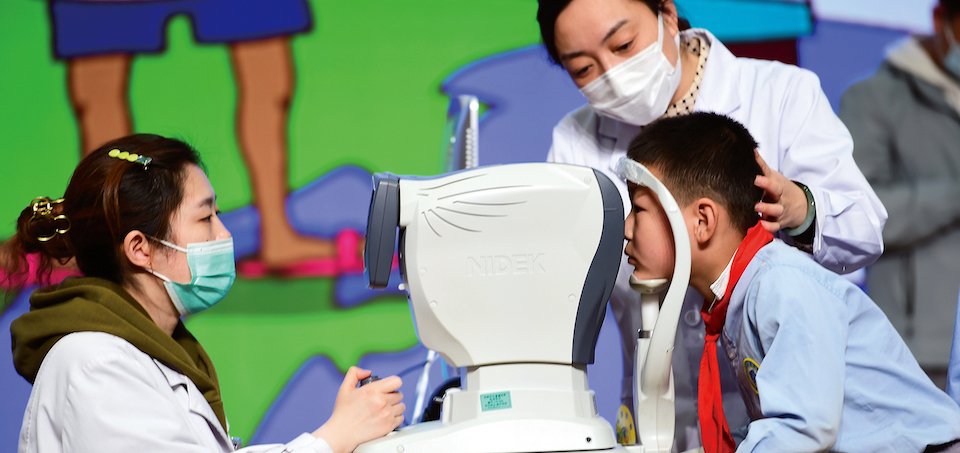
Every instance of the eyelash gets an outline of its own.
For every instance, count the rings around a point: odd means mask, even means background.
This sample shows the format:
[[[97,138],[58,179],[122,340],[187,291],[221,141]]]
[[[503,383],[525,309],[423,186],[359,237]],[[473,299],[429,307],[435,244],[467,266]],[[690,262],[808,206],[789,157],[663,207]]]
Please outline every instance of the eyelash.
[[[620,52],[624,51],[629,50],[633,43],[633,39],[623,44],[615,49],[616,52]]]
[[[221,212],[220,210],[216,210],[214,214],[209,216],[207,216],[202,219],[201,220],[205,222],[210,222],[212,219],[213,215],[219,216]]]

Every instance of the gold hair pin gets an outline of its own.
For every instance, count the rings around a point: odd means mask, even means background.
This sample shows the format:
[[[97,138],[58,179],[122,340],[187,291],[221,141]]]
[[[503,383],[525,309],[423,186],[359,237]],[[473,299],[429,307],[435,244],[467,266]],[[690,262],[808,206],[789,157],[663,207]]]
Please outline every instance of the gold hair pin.
[[[57,235],[67,233],[70,229],[70,222],[66,215],[62,214],[53,216],[53,205],[63,203],[63,198],[52,200],[47,197],[37,197],[32,202],[33,213],[29,221],[31,224],[43,221],[47,231],[38,231],[36,239],[40,242],[46,242],[52,239]]]

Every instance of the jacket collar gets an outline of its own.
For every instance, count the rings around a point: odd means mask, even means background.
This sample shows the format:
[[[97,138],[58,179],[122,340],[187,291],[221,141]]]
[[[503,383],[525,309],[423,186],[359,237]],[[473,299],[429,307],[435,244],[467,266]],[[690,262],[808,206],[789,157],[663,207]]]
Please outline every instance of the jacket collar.
[[[916,37],[908,37],[888,48],[887,63],[895,69],[910,76],[914,81],[914,85],[918,92],[926,98],[929,103],[955,113],[960,113],[960,83],[948,76],[932,59]]]
[[[695,106],[695,111],[709,111],[729,115],[740,107],[740,94],[739,90],[740,70],[736,57],[713,35],[708,30],[694,28],[682,32],[681,36],[696,36],[702,39],[706,39],[710,46],[709,55],[704,71],[702,85]],[[629,143],[642,127],[628,124],[595,113],[597,120],[597,135],[617,142],[622,141]]]

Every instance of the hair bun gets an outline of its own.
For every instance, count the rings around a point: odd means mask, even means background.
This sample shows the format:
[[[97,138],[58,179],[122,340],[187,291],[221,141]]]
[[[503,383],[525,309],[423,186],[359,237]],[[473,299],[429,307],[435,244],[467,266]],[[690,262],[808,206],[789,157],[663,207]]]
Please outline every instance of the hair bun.
[[[72,257],[71,249],[67,235],[70,229],[70,220],[65,212],[62,198],[53,200],[47,197],[37,197],[21,213],[17,225],[17,237],[22,245],[23,253],[31,253],[38,252],[51,258],[62,260]]]

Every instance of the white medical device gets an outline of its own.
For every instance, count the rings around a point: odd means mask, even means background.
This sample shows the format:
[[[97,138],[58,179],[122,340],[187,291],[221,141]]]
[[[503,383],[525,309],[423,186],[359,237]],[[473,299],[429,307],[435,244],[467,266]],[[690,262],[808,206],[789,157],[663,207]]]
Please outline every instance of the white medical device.
[[[440,353],[449,364],[467,369],[464,387],[446,392],[439,421],[419,423],[358,447],[357,453],[394,452],[660,451],[659,446],[618,447],[610,424],[598,416],[593,392],[587,386],[586,365],[593,362],[595,345],[618,270],[623,242],[623,204],[617,187],[605,175],[589,168],[557,164],[538,163],[475,168],[435,178],[403,178],[387,174],[376,174],[368,222],[365,263],[371,287],[386,286],[399,233],[400,263],[419,337],[425,346]],[[670,308],[664,304],[649,344],[645,345],[647,366],[665,366],[665,370],[638,374],[642,392],[636,413],[639,433],[649,420],[657,420],[653,432],[668,435],[659,421],[670,414],[668,441],[672,442],[672,388],[659,386],[662,376],[669,383],[670,357],[679,311],[678,304],[669,335],[658,335],[661,324],[669,326]],[[673,281],[666,300],[686,289],[690,259],[679,291]],[[665,354],[660,344],[671,340]]]
[[[641,293],[641,329],[638,333],[635,362],[634,403],[638,441],[644,446],[644,453],[671,451],[675,432],[675,400],[672,369],[672,359],[677,327],[691,271],[691,262],[689,237],[678,205],[666,187],[647,169],[638,163],[625,157],[618,162],[618,174],[628,181],[650,189],[657,197],[666,214],[672,230],[675,247],[675,265],[666,294],[661,303],[660,296],[667,284],[667,278],[640,280],[631,275],[631,286]]]

